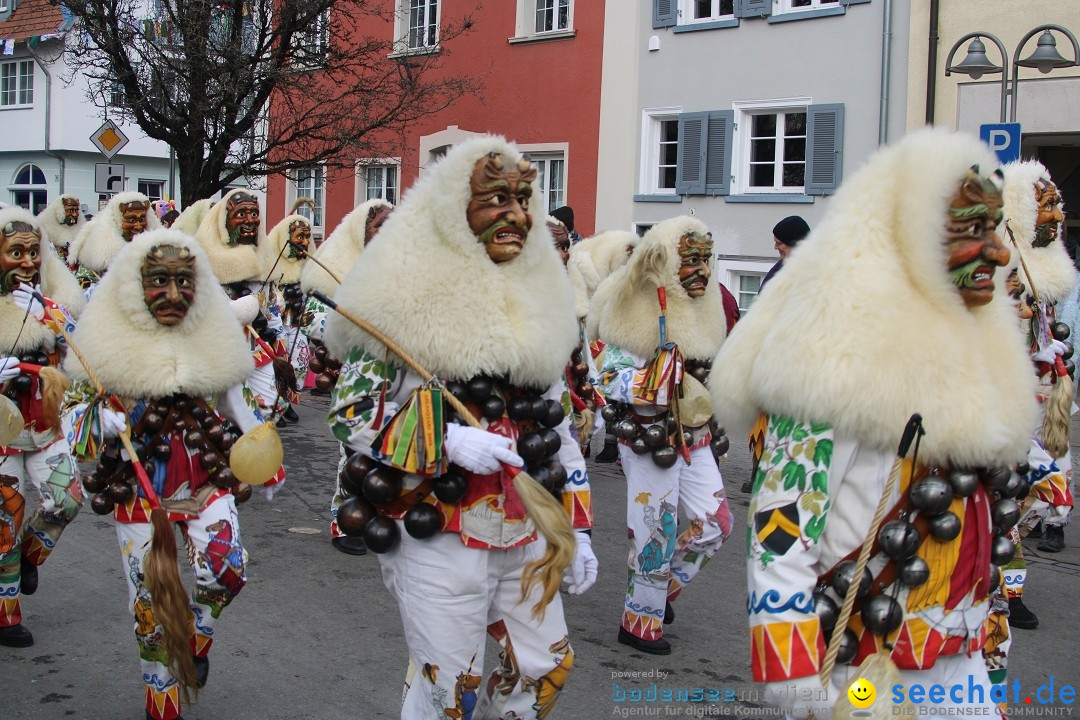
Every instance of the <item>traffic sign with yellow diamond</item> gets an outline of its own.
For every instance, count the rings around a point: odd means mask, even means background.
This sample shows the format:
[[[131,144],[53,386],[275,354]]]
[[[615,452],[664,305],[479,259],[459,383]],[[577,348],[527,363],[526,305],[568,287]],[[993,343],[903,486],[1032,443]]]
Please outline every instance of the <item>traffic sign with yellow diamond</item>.
[[[110,120],[106,120],[89,138],[99,150],[109,159],[110,159],[124,147],[129,141],[127,137],[115,123]]]

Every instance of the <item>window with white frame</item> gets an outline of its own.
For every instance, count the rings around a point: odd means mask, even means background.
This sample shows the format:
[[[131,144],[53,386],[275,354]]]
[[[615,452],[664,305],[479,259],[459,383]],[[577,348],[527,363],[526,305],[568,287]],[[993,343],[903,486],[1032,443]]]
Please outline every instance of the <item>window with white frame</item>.
[[[33,105],[33,97],[34,65],[32,60],[23,60],[0,63],[0,107],[12,107]]]
[[[397,36],[406,50],[414,50],[433,49],[438,47],[439,33],[439,19],[440,5],[439,0],[398,0],[397,24],[398,28]]]
[[[293,190],[291,194],[290,207],[298,198],[309,198],[314,205],[314,209],[306,204],[296,209],[295,213],[308,219],[314,228],[323,228],[325,193],[325,170],[322,165],[296,170],[293,176]]]
[[[296,59],[301,65],[318,65],[324,62],[329,44],[330,35],[329,20],[329,8],[313,18],[308,26],[294,36]]]
[[[9,0],[0,0],[0,12],[5,12],[9,10]]]
[[[534,32],[538,34],[548,32],[564,31],[570,29],[570,0],[535,0],[535,15]]]
[[[537,191],[530,205],[530,209],[534,217],[548,215],[553,210],[565,205],[566,175],[566,167],[565,156],[552,154],[530,154],[530,158],[538,172],[537,179],[534,186]]]
[[[399,167],[395,164],[362,164],[359,171],[360,180],[364,189],[363,201],[374,199],[382,199],[394,205],[398,203],[399,185]]]
[[[651,195],[672,195],[676,193],[676,184],[679,138],[679,117],[677,111],[646,111],[643,129],[642,170],[639,186],[642,194]]]
[[[805,185],[807,130],[807,116],[806,107],[777,110],[746,112],[746,135],[745,191],[757,193],[769,192],[792,193],[802,193]]]
[[[737,302],[741,313],[744,314],[749,310],[756,298],[760,290],[761,283],[764,276],[760,274],[737,274],[738,282]]]
[[[678,24],[688,24],[734,18],[734,6],[735,0],[679,0],[679,7]]]
[[[137,184],[138,192],[148,197],[151,202],[157,201],[163,198],[164,180],[149,180],[139,179]]]
[[[9,187],[13,204],[26,209],[36,215],[42,211],[47,204],[47,188],[45,175],[39,166],[28,163],[19,168],[16,172],[12,183]]]

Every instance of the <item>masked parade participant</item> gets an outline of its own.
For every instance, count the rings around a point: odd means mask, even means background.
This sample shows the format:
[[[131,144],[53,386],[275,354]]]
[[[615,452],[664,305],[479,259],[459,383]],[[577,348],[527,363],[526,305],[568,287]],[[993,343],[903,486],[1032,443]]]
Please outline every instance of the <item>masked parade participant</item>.
[[[302,332],[304,324],[305,302],[304,292],[301,288],[300,279],[312,243],[311,221],[300,215],[293,214],[286,217],[271,230],[267,237],[269,249],[276,254],[268,274],[276,290],[280,295],[285,345],[290,363],[296,376],[295,391],[299,395],[308,371],[310,351],[306,336]],[[298,422],[299,418],[290,404],[277,423],[280,427],[285,421]]]
[[[314,349],[309,367],[317,374],[316,389],[327,394],[336,382],[341,362],[329,356],[322,342],[328,308],[310,294],[314,289],[332,298],[339,286],[339,280],[345,276],[380,229],[393,209],[392,205],[381,199],[372,199],[360,205],[345,216],[337,227],[314,253],[315,260],[305,264],[301,272],[301,289],[307,294],[306,321],[303,331]],[[366,555],[366,548],[362,538],[345,535],[338,526],[336,520],[338,508],[351,495],[341,486],[340,477],[347,455],[341,446],[336,485],[331,504],[331,537],[333,546],[345,554]]]
[[[419,670],[406,692],[401,718],[547,718],[574,662],[557,587],[565,566],[571,594],[583,593],[595,580],[596,562],[590,546],[591,500],[583,459],[569,431],[564,367],[578,339],[570,287],[543,223],[534,224],[528,210],[536,170],[515,147],[500,138],[485,136],[458,144],[416,184],[348,275],[335,297],[336,305],[398,344],[395,351],[336,313],[328,319],[325,338],[330,353],[344,361],[331,401],[330,423],[333,433],[352,452],[343,474],[355,496],[340,506],[337,519],[344,532],[363,535],[370,550],[378,552],[386,586],[398,602],[411,657]],[[443,404],[441,386],[419,376],[416,365],[435,374],[462,401],[485,429],[469,425],[460,409]],[[501,663],[484,684],[485,629],[501,647]]]
[[[48,558],[65,527],[77,514],[83,501],[76,466],[60,423],[60,405],[68,381],[57,368],[65,348],[61,331],[73,331],[73,321],[65,309],[49,298],[53,290],[66,287],[53,280],[75,282],[43,238],[41,227],[32,215],[19,207],[0,210],[0,383],[4,396],[0,401],[0,533],[0,646],[25,647],[33,645],[32,633],[22,624],[21,595],[32,595],[38,587],[38,567]],[[28,486],[38,493],[39,508],[24,526],[25,491]]]
[[[713,423],[704,383],[709,376],[711,361],[726,336],[722,302],[717,285],[711,282],[712,237],[703,223],[691,217],[676,217],[653,226],[638,245],[628,263],[605,280],[594,295],[588,322],[605,347],[600,369],[600,389],[608,401],[605,418],[619,442],[623,470],[627,480],[627,524],[631,545],[628,561],[629,578],[618,642],[652,654],[670,654],[670,642],[663,637],[663,625],[674,621],[673,602],[730,534],[732,519],[714,452],[724,453],[726,440]],[[686,532],[677,535],[679,505],[690,522]]]
[[[266,278],[278,251],[271,248],[264,231],[258,198],[244,189],[233,189],[218,202],[207,208],[195,235],[209,259],[210,265],[222,288],[232,301],[232,307],[245,330],[255,367],[244,384],[244,398],[259,420],[268,422],[284,413],[290,402],[297,401],[295,374],[288,362],[279,299]],[[270,500],[286,480],[283,467],[275,479],[263,486],[264,493]]]
[[[1056,321],[1055,305],[1075,290],[1076,274],[1061,237],[1063,218],[1060,194],[1044,166],[1036,161],[1013,162],[1005,166],[1004,212],[1008,230],[1002,230],[1003,237],[1016,256],[1013,260],[1021,289],[1018,294],[1023,312],[1023,325],[1038,378],[1039,422],[1032,437],[1028,458],[1031,492],[1023,501],[1021,522],[1012,534],[1017,555],[1004,569],[1009,610],[1009,625],[1024,629],[1038,627],[1038,618],[1023,602],[1022,595],[1027,573],[1020,537],[1025,535],[1042,519],[1045,536],[1039,550],[1055,552],[1063,548],[1063,526],[1067,523],[1073,503],[1071,488],[1071,454],[1069,450],[1069,427],[1074,388],[1071,376],[1071,345],[1067,344],[1070,332],[1067,325]]]
[[[37,215],[37,220],[46,236],[53,246],[59,257],[67,264],[70,246],[87,222],[81,211],[80,202],[77,197],[67,194],[62,194],[50,203],[42,212]]]
[[[150,209],[150,201],[145,195],[135,192],[122,192],[114,196],[102,211],[86,224],[72,243],[68,255],[68,261],[89,297],[93,293],[93,288],[106,271],[113,257],[141,232],[159,227],[158,219]]]
[[[627,231],[607,231],[580,241],[570,247],[567,269],[575,294],[575,308],[589,352],[587,360],[595,369],[595,362],[604,346],[588,334],[586,319],[592,297],[603,280],[628,261],[640,239],[637,234]],[[596,457],[596,462],[611,463],[618,459],[618,444],[608,427],[606,431],[604,445]],[[596,433],[598,437],[604,421],[600,414]]]
[[[993,154],[975,138],[937,130],[915,132],[876,154],[835,194],[825,218],[759,298],[716,358],[710,392],[727,425],[748,429],[763,415],[767,429],[748,509],[748,601],[753,675],[771,701],[795,717],[827,720],[855,678],[878,672],[877,687],[945,686],[943,713],[957,707],[997,715],[980,651],[985,643],[989,592],[1013,553],[1005,534],[1020,513],[1013,499],[1026,483],[1013,469],[1023,458],[1036,415],[1033,376],[1001,269],[1011,257],[996,231],[1002,219],[1002,177]],[[836,619],[848,589],[853,589],[854,611],[845,627]],[[859,575],[856,561],[865,544],[870,561]],[[836,654],[834,670],[825,661],[827,643]],[[961,702],[948,688],[963,685]]]
[[[83,315],[73,341],[83,355],[69,358],[65,366],[75,382],[68,395],[68,418],[87,457],[97,456],[98,467],[85,481],[95,512],[114,515],[145,684],[146,718],[170,720],[180,717],[182,698],[206,684],[209,671],[208,655],[221,612],[245,585],[247,554],[242,544],[235,503],[250,496],[251,488],[239,482],[230,465],[238,434],[261,425],[244,400],[241,385],[253,367],[248,344],[200,246],[184,233],[164,229],[142,234],[117,255]],[[173,522],[181,530],[195,582],[189,599],[178,576]],[[140,479],[128,453],[117,440],[127,429],[147,475]]]

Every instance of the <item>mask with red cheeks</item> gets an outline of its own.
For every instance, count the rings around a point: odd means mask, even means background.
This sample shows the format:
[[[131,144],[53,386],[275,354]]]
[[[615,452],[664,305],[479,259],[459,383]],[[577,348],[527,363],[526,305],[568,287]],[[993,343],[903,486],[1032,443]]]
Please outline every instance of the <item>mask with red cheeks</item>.
[[[1007,265],[1011,254],[1003,244],[995,229],[1003,217],[999,170],[990,178],[981,177],[976,166],[962,180],[948,207],[945,245],[948,271],[965,305],[969,308],[985,305],[992,301],[994,288],[993,277],[996,267]]]
[[[260,220],[260,207],[256,197],[247,193],[236,193],[227,200],[227,215],[226,226],[230,246],[238,244],[251,245],[257,245]]]
[[[305,222],[297,220],[289,228],[289,251],[288,253],[290,258],[302,258],[306,256],[311,240],[311,227]]]
[[[64,211],[63,225],[73,226],[77,224],[80,210],[78,200],[71,198],[65,198],[63,201],[63,213]]]
[[[181,248],[171,245],[153,247],[142,265],[142,280],[145,302],[151,314],[159,324],[169,327],[177,325],[182,322],[193,302],[196,288],[195,260],[187,248]]]
[[[537,169],[527,160],[521,157],[513,167],[508,167],[499,153],[490,153],[477,161],[470,182],[471,195],[466,211],[466,218],[471,230],[484,247],[490,259],[497,264],[514,259],[522,252],[528,233],[532,226],[532,218],[527,208],[533,191],[531,184],[537,178]]]
[[[121,215],[121,229],[123,238],[129,242],[138,234],[146,230],[148,225],[147,213],[148,211],[148,204],[140,201],[132,201],[132,202],[120,204],[119,208]]]
[[[690,297],[695,298],[700,297],[706,293],[711,275],[711,261],[713,246],[711,233],[700,234],[695,232],[688,232],[680,238],[678,251],[680,259],[680,266],[678,272],[680,283]]]
[[[19,285],[37,286],[40,281],[41,255],[41,236],[29,224],[22,222],[12,222],[0,230],[0,295],[10,294]]]

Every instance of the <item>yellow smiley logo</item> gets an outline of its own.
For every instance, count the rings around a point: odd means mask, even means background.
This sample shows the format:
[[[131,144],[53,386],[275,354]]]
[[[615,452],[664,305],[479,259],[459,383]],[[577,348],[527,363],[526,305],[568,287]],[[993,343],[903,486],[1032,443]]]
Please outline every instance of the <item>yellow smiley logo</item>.
[[[864,678],[859,678],[848,689],[848,698],[852,705],[857,708],[867,708],[872,705],[876,696],[876,689],[874,685]]]

